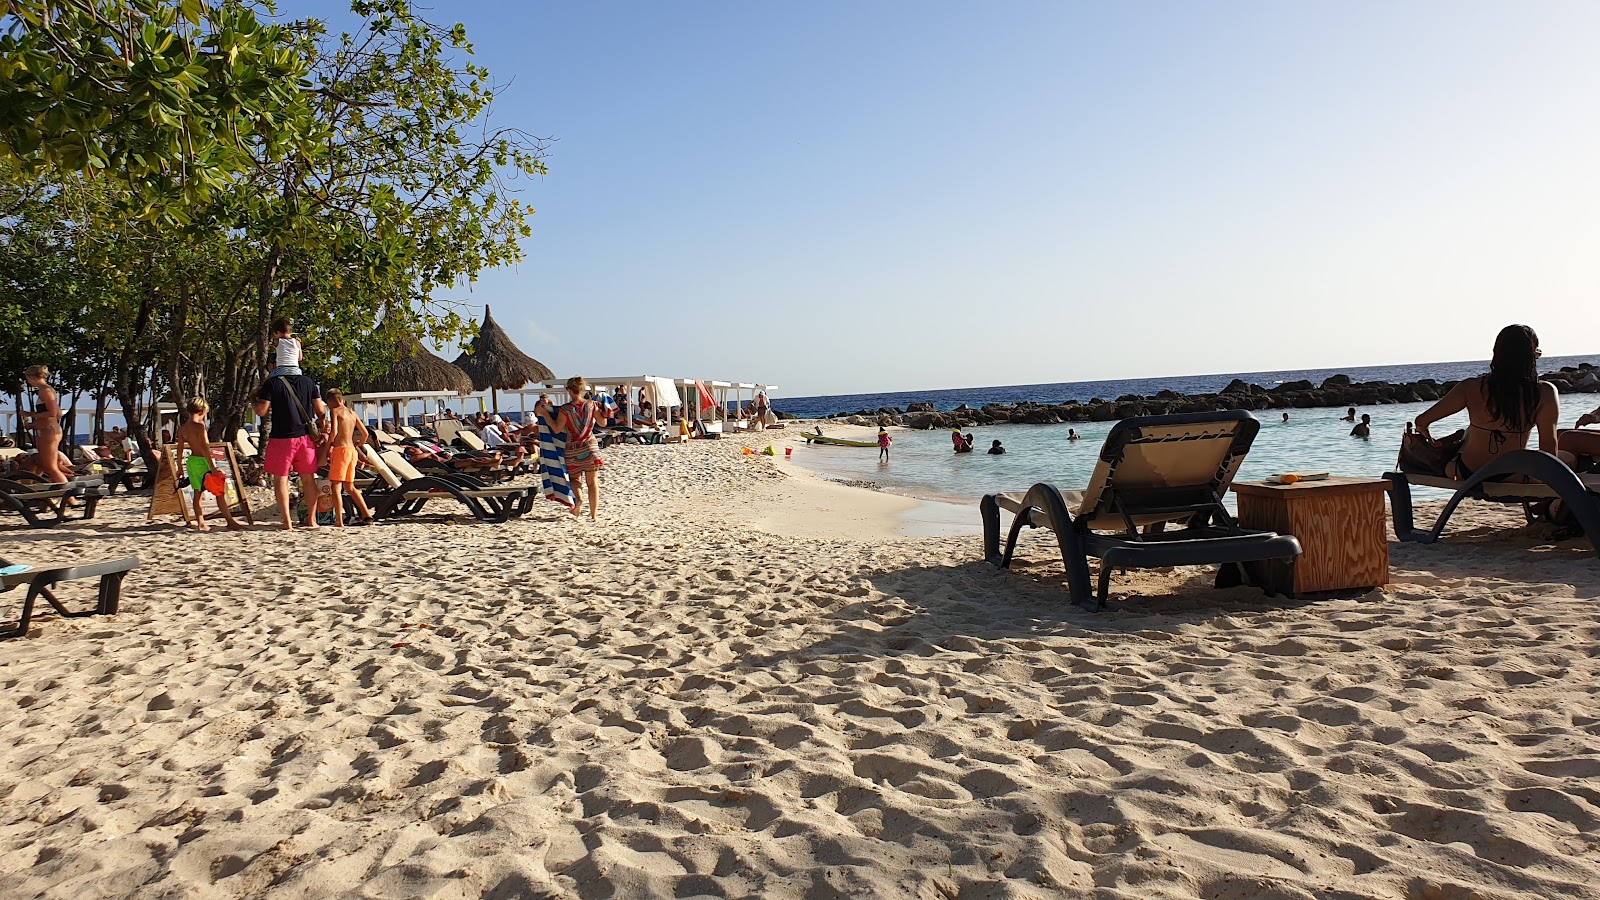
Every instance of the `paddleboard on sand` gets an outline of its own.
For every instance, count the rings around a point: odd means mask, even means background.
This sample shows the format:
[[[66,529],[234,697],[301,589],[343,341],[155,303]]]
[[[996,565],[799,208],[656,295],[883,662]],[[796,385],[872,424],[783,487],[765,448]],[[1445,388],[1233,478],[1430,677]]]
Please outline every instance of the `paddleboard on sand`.
[[[877,442],[856,441],[813,434],[802,434],[808,443],[817,443],[830,445],[856,447],[878,447]]]

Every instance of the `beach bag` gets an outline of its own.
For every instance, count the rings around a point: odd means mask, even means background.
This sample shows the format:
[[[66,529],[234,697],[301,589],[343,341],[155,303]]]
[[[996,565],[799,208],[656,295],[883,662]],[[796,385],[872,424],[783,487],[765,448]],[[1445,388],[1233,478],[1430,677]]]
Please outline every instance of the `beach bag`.
[[[1451,477],[1446,470],[1447,464],[1458,456],[1467,439],[1465,429],[1429,442],[1417,433],[1407,433],[1402,438],[1397,465],[1398,470],[1406,474],[1440,477]]]
[[[203,488],[205,492],[220,498],[224,496],[226,491],[226,478],[222,472],[214,468],[207,472],[203,478]]]

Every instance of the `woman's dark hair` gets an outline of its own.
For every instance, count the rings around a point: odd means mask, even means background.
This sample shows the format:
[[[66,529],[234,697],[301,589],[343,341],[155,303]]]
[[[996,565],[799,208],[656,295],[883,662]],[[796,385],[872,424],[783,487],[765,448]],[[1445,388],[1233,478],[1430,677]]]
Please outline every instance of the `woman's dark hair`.
[[[1499,332],[1496,339],[1490,369],[1482,384],[1487,410],[1491,416],[1518,432],[1526,432],[1532,429],[1540,394],[1537,366],[1539,342],[1533,328],[1523,325],[1508,325]]]

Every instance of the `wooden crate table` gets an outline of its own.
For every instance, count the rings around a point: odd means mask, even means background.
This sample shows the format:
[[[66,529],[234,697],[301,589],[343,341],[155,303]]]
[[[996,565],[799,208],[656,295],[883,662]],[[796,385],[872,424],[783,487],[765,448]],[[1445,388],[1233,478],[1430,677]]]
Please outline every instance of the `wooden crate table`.
[[[1389,562],[1384,499],[1387,481],[1335,476],[1323,480],[1281,484],[1257,482],[1235,482],[1239,523],[1245,527],[1294,535],[1301,543],[1302,553],[1295,561],[1271,560],[1248,564],[1252,578],[1269,591],[1297,597],[1321,592],[1376,588],[1389,582]]]

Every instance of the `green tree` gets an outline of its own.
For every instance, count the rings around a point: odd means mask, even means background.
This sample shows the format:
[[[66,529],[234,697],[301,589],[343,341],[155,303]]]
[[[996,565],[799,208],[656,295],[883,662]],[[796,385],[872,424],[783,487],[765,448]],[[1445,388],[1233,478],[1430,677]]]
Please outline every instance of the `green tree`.
[[[164,216],[185,222],[192,204],[205,202],[260,159],[284,156],[320,137],[311,130],[305,37],[295,29],[261,21],[256,10],[272,13],[270,5],[231,0],[0,0],[0,120],[0,162],[27,179],[46,173],[95,173],[121,182],[129,193],[129,204],[140,217]]]

